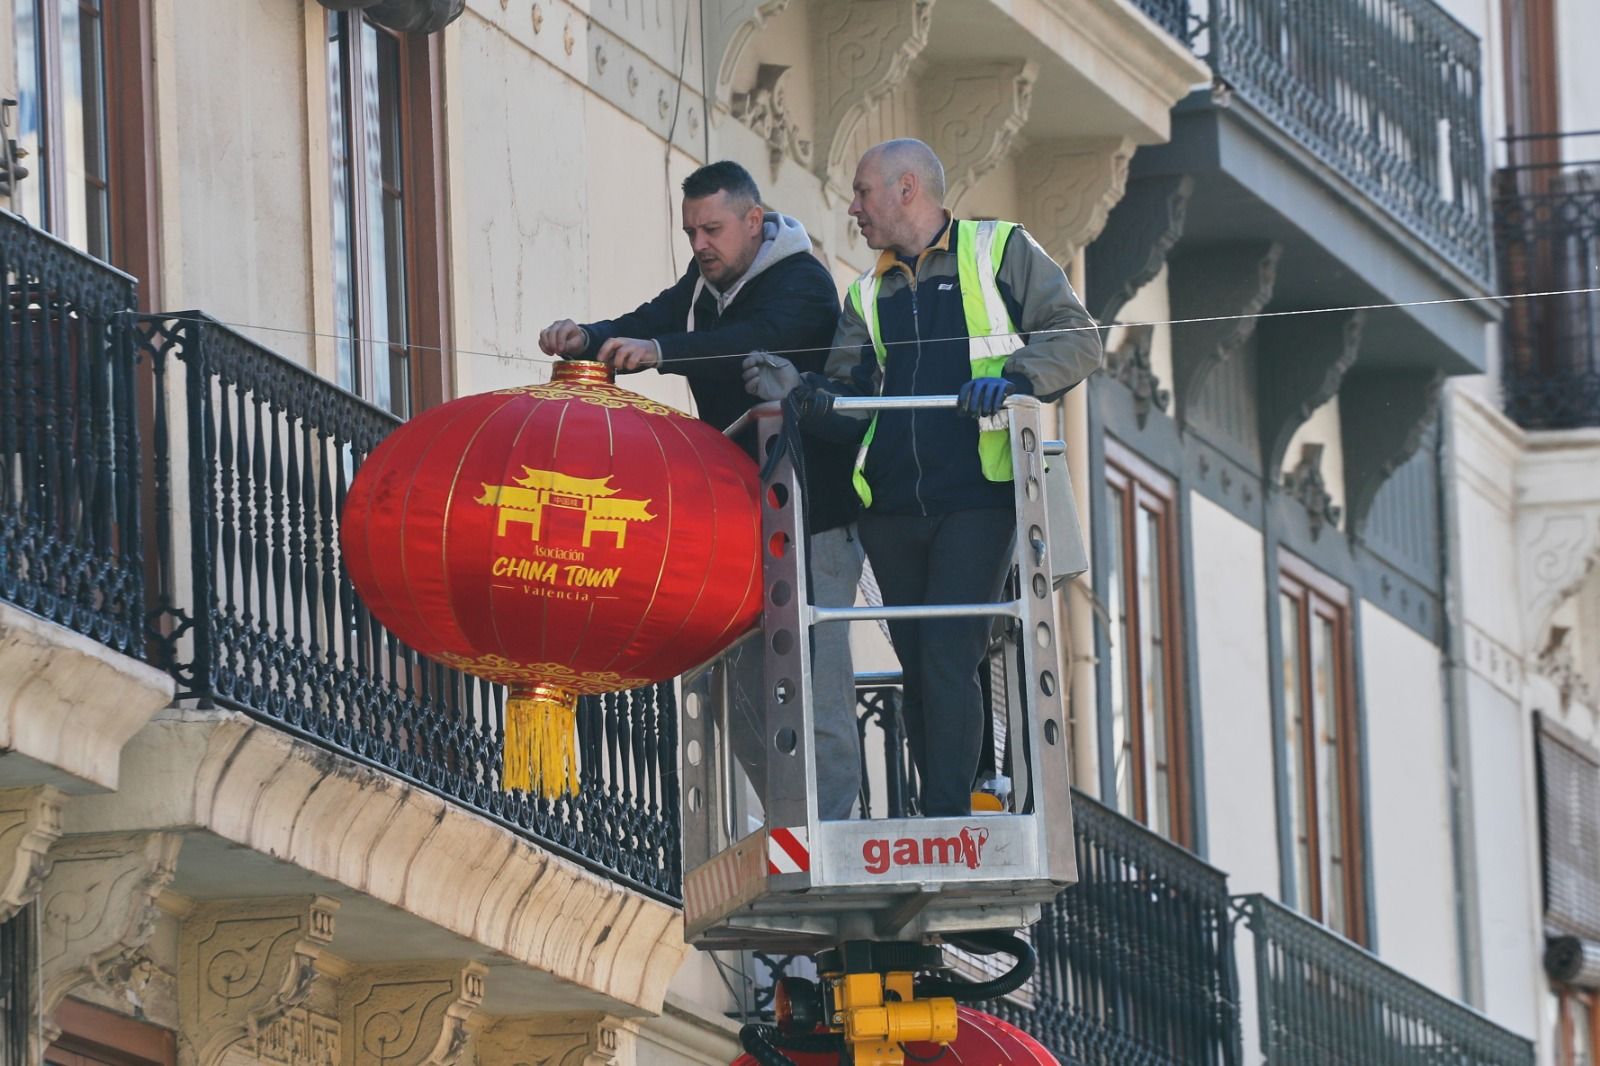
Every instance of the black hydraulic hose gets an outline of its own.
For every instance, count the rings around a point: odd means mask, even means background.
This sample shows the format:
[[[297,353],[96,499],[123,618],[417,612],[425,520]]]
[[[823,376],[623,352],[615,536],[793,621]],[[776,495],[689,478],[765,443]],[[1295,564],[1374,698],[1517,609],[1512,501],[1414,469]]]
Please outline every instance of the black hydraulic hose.
[[[842,1035],[834,1033],[784,1034],[776,1026],[756,1023],[743,1026],[740,1031],[740,1043],[744,1050],[758,1061],[759,1066],[795,1066],[794,1061],[784,1054],[784,1050],[826,1054],[833,1053],[843,1056],[844,1042]]]
[[[1011,933],[975,934],[961,938],[956,944],[966,950],[972,950],[980,954],[1006,953],[1013,956],[1017,962],[1009,972],[989,981],[977,982],[928,977],[917,980],[916,986],[918,996],[947,996],[964,1003],[974,1003],[1001,997],[1021,987],[1035,972],[1037,961],[1036,954],[1027,942]]]

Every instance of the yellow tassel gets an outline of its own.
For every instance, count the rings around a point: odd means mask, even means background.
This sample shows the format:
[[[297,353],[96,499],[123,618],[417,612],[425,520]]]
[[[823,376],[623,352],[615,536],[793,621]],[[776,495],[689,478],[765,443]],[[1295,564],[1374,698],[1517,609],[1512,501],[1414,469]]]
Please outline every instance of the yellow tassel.
[[[502,789],[535,792],[550,799],[577,792],[577,770],[575,749],[577,692],[553,686],[537,684],[514,692],[506,703],[502,777]]]

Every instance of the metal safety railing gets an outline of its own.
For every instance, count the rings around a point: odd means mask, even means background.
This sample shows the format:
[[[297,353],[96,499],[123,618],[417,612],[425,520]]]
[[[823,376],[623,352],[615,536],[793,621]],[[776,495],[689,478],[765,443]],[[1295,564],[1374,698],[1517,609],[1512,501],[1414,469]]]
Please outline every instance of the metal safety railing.
[[[126,312],[136,306],[135,280],[34,228],[16,216],[0,211],[0,476],[0,597],[129,655],[144,655],[145,580],[140,519],[141,452],[136,393],[134,344]]]
[[[1261,1052],[1266,1066],[1413,1066],[1420,1064],[1472,1064],[1476,1066],[1531,1066],[1536,1060],[1532,1043],[1491,1022],[1488,1018],[1402,974],[1363,949],[1263,895],[1240,896],[1236,904],[1254,940],[1254,958]]]
[[[1527,429],[1557,429],[1600,426],[1600,292],[1590,291],[1600,287],[1600,158],[1584,162],[1536,162],[1501,169],[1495,179],[1495,232],[1502,287],[1508,294],[1557,293],[1533,299],[1508,301],[1503,322],[1503,386],[1507,414]],[[1600,156],[1600,131],[1549,138],[1550,147],[1583,144],[1577,138],[1587,136],[1592,150],[1578,153]]]
[[[1208,60],[1217,78],[1276,123],[1475,282],[1488,287],[1494,274],[1483,127],[1481,51],[1477,37],[1431,0],[1213,0],[1203,31]]]
[[[424,659],[382,626],[357,595],[341,561],[338,520],[354,473],[399,420],[197,312],[141,318],[137,343],[153,374],[152,444],[159,662],[178,678],[180,698],[235,708],[438,793],[636,889],[666,899],[677,899],[681,876],[676,779],[676,703],[671,683],[582,700],[578,717],[579,790],[553,801],[498,787],[504,733],[502,689]]]

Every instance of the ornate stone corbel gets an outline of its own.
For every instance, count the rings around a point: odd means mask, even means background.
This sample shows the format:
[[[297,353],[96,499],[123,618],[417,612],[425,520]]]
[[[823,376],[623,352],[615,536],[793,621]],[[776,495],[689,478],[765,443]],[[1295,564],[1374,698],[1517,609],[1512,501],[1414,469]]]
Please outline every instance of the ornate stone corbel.
[[[59,841],[47,856],[51,867],[39,891],[40,918],[41,1013],[50,1039],[57,1035],[51,1018],[63,999],[76,988],[93,983],[112,996],[127,998],[132,976],[141,963],[159,911],[156,901],[174,875],[182,837],[169,833],[70,836]]]
[[[440,31],[464,12],[466,0],[319,0],[329,10],[346,11],[360,10],[377,23],[400,32],[424,34]]]
[[[854,161],[843,159],[852,135],[863,118],[906,77],[912,62],[927,44],[934,0],[819,0],[813,7],[814,15],[816,107],[815,158],[821,176],[838,175],[847,181]]]
[[[729,112],[764,140],[768,147],[772,176],[775,181],[783,159],[790,156],[806,167],[811,163],[811,142],[802,138],[790,114],[784,80],[791,67],[785,65],[763,63],[758,69],[755,83],[749,91],[733,93]]]
[[[48,851],[61,835],[61,808],[64,796],[56,789],[48,785],[33,788],[0,790],[0,922],[7,920],[37,895],[49,867]]]
[[[1182,234],[1194,180],[1188,175],[1145,178],[1129,182],[1121,198],[1108,213],[1102,233],[1087,246],[1086,269],[1087,309],[1102,326],[1111,324],[1127,302],[1159,273],[1171,250]]]
[[[1031,144],[1019,155],[1018,180],[1021,220],[1046,251],[1059,263],[1066,264],[1103,232],[1111,211],[1124,194],[1133,147],[1125,137],[1093,140],[1053,140]]]
[[[1340,416],[1344,458],[1345,500],[1349,531],[1358,536],[1362,533],[1368,513],[1383,484],[1419,447],[1426,431],[1437,417],[1439,397],[1444,378],[1442,371],[1428,369],[1398,372],[1374,372],[1348,375],[1340,388]]]
[[[973,186],[1007,156],[1028,116],[1038,65],[1030,60],[1010,60],[937,64],[918,80],[918,97],[929,144],[943,163],[946,176],[946,205],[954,209]]]
[[[1212,370],[1224,361],[1238,356],[1258,325],[1255,316],[1270,302],[1282,247],[1276,243],[1252,243],[1212,246],[1177,256],[1170,266],[1170,305],[1175,323],[1191,318],[1204,320],[1172,326],[1175,390],[1180,420],[1185,420]]]
[[[767,20],[782,12],[791,0],[713,0],[702,7],[705,24],[705,51],[716,70],[717,99],[726,101],[737,66],[744,50]]]
[[[1299,501],[1307,510],[1312,540],[1318,539],[1324,526],[1337,528],[1341,515],[1341,509],[1333,503],[1321,473],[1321,462],[1325,446],[1320,443],[1308,443],[1302,445],[1300,460],[1297,466],[1283,476],[1283,488],[1293,498]]]
[[[474,1040],[476,1066],[614,1066],[623,1056],[623,1045],[631,1035],[618,1020],[602,1014],[548,1015],[494,1018]]]
[[[340,993],[345,1066],[452,1066],[459,1061],[469,1039],[467,1024],[483,1001],[486,968],[475,962],[441,962],[387,965],[358,969],[344,980]]]
[[[1346,373],[1355,365],[1365,321],[1364,311],[1338,312],[1264,320],[1259,327],[1258,416],[1264,468],[1271,475],[1280,470],[1293,435],[1318,408],[1335,396]]]
[[[1569,639],[1572,632],[1568,626],[1550,626],[1550,636],[1536,660],[1538,670],[1557,687],[1562,711],[1566,711],[1574,700],[1592,707],[1596,705],[1594,691],[1577,663]]]
[[[180,938],[179,1009],[187,1061],[194,1066],[215,1066],[234,1047],[259,1057],[265,1046],[279,1044],[284,1021],[306,1001],[317,978],[317,958],[332,938],[338,901],[325,897],[214,900],[198,903],[183,921]]]
[[[1106,369],[1111,376],[1129,388],[1133,395],[1137,422],[1141,430],[1145,425],[1151,410],[1156,409],[1165,412],[1170,402],[1170,392],[1161,386],[1160,380],[1153,370],[1151,358],[1154,326],[1148,322],[1126,327],[1121,346],[1107,352]]]

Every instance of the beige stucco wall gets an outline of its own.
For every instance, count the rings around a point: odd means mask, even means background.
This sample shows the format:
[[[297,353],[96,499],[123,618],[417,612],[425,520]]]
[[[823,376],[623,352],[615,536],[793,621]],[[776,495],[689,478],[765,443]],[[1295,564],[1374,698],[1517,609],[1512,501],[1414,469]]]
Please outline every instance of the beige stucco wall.
[[[1211,862],[1229,874],[1231,892],[1278,894],[1279,870],[1270,695],[1263,545],[1260,533],[1193,492],[1189,495],[1194,563],[1194,629],[1199,661],[1201,723],[1208,757],[1203,771]]]
[[[1375,942],[1384,960],[1445,995],[1461,996],[1455,918],[1453,861],[1448,795],[1443,679],[1438,648],[1406,625],[1371,604],[1361,604],[1361,647],[1369,822],[1368,857],[1372,873]]]

